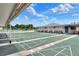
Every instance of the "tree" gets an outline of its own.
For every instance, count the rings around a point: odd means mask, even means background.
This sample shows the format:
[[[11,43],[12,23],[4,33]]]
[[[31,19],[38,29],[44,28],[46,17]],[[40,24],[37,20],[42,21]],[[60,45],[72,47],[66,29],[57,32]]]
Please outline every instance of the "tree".
[[[25,28],[25,25],[21,24],[20,26],[19,24],[19,28],[22,30],[26,29]]]
[[[17,24],[14,26],[13,26],[9,24],[7,26],[8,30],[10,27],[10,25],[12,30],[16,29],[19,30],[17,29],[25,30],[34,29],[33,25],[31,24],[26,25],[24,24],[19,24],[21,25]]]
[[[19,23],[18,25],[17,23],[15,26],[16,29],[19,29],[20,27]]]
[[[13,30],[16,29],[15,26],[11,26],[12,31]]]
[[[27,24],[29,25],[25,25],[25,29],[33,29],[33,25],[31,24]]]
[[[27,25],[29,26],[29,29],[33,29],[33,25],[31,24]]]
[[[7,29],[11,28],[10,27],[10,24],[7,24]]]

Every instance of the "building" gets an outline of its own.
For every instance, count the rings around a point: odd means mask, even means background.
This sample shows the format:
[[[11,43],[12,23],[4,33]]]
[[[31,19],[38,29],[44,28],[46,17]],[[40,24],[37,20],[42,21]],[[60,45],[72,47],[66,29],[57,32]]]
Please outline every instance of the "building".
[[[58,33],[67,33],[74,34],[76,34],[74,33],[79,34],[79,24],[70,24],[62,25],[53,23],[53,24],[48,25],[39,27],[37,29],[38,32],[45,32]]]

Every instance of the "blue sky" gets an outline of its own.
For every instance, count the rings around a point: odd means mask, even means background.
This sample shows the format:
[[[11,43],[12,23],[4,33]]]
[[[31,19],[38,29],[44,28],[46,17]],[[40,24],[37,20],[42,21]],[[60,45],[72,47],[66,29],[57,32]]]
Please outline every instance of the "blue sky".
[[[33,24],[35,27],[40,26],[41,26],[52,23],[67,24],[75,22],[79,22],[79,4],[74,4],[64,3],[66,4],[62,3],[43,3],[45,4],[41,3],[36,3],[38,4],[32,4],[27,8],[17,17],[11,22],[12,25],[21,24]]]

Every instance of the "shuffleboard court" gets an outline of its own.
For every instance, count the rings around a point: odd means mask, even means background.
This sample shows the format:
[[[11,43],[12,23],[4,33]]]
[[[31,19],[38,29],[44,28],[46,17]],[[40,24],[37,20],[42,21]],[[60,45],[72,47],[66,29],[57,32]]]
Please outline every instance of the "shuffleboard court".
[[[49,33],[35,32],[26,32],[24,33],[13,33],[7,34],[10,35],[11,34],[11,38],[10,38],[12,42],[11,44],[7,41],[10,39],[0,39],[0,43],[1,41],[0,46],[0,55],[7,55],[5,56],[14,55],[16,53],[18,53],[25,50],[27,51],[41,46],[52,43],[58,41],[68,38],[68,40],[58,43],[54,45],[52,45],[48,47],[38,51],[34,52],[30,54],[27,55],[30,56],[73,56],[71,55],[75,56],[79,55],[79,50],[78,52],[79,47],[78,49],[79,45],[78,46],[79,39],[78,41],[79,36],[78,35],[74,36],[76,35],[65,34],[61,34]],[[72,37],[73,36],[75,37]],[[69,38],[70,37],[72,38]]]

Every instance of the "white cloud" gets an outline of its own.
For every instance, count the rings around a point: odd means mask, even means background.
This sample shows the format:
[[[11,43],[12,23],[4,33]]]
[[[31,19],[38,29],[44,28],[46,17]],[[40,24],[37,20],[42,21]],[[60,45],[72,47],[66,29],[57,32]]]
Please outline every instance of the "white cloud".
[[[71,8],[75,8],[70,4],[67,3],[63,5],[67,6],[65,7]]]
[[[75,21],[76,24],[79,23],[79,19],[74,19],[71,21],[72,25]]]
[[[42,14],[37,13],[35,9],[33,7],[29,7],[28,9],[27,7],[27,10],[30,14],[35,16],[40,17],[47,19],[48,19],[48,16],[46,16]]]
[[[33,3],[29,6],[33,7],[37,5],[38,4]]]
[[[17,17],[16,20],[19,20],[20,18],[21,17]]]
[[[24,16],[25,20],[29,20],[28,16]]]
[[[48,19],[48,16],[46,16],[42,14],[37,14],[38,17],[43,17],[44,19]]]
[[[50,20],[51,23],[56,23],[60,24],[61,21],[55,17],[51,19]]]
[[[40,26],[42,22],[39,21],[35,19],[33,19],[29,22],[27,23],[29,24],[33,24],[36,28],[36,26]]]
[[[34,8],[32,7],[28,7],[27,9],[27,13],[28,12],[32,15],[36,15],[37,14]]]
[[[66,4],[68,3],[64,4],[60,4],[60,5],[56,7],[51,9],[52,12],[57,13],[65,13],[69,11],[74,8],[71,4]]]
[[[73,14],[71,15],[73,16],[79,16],[79,14],[77,13]]]

